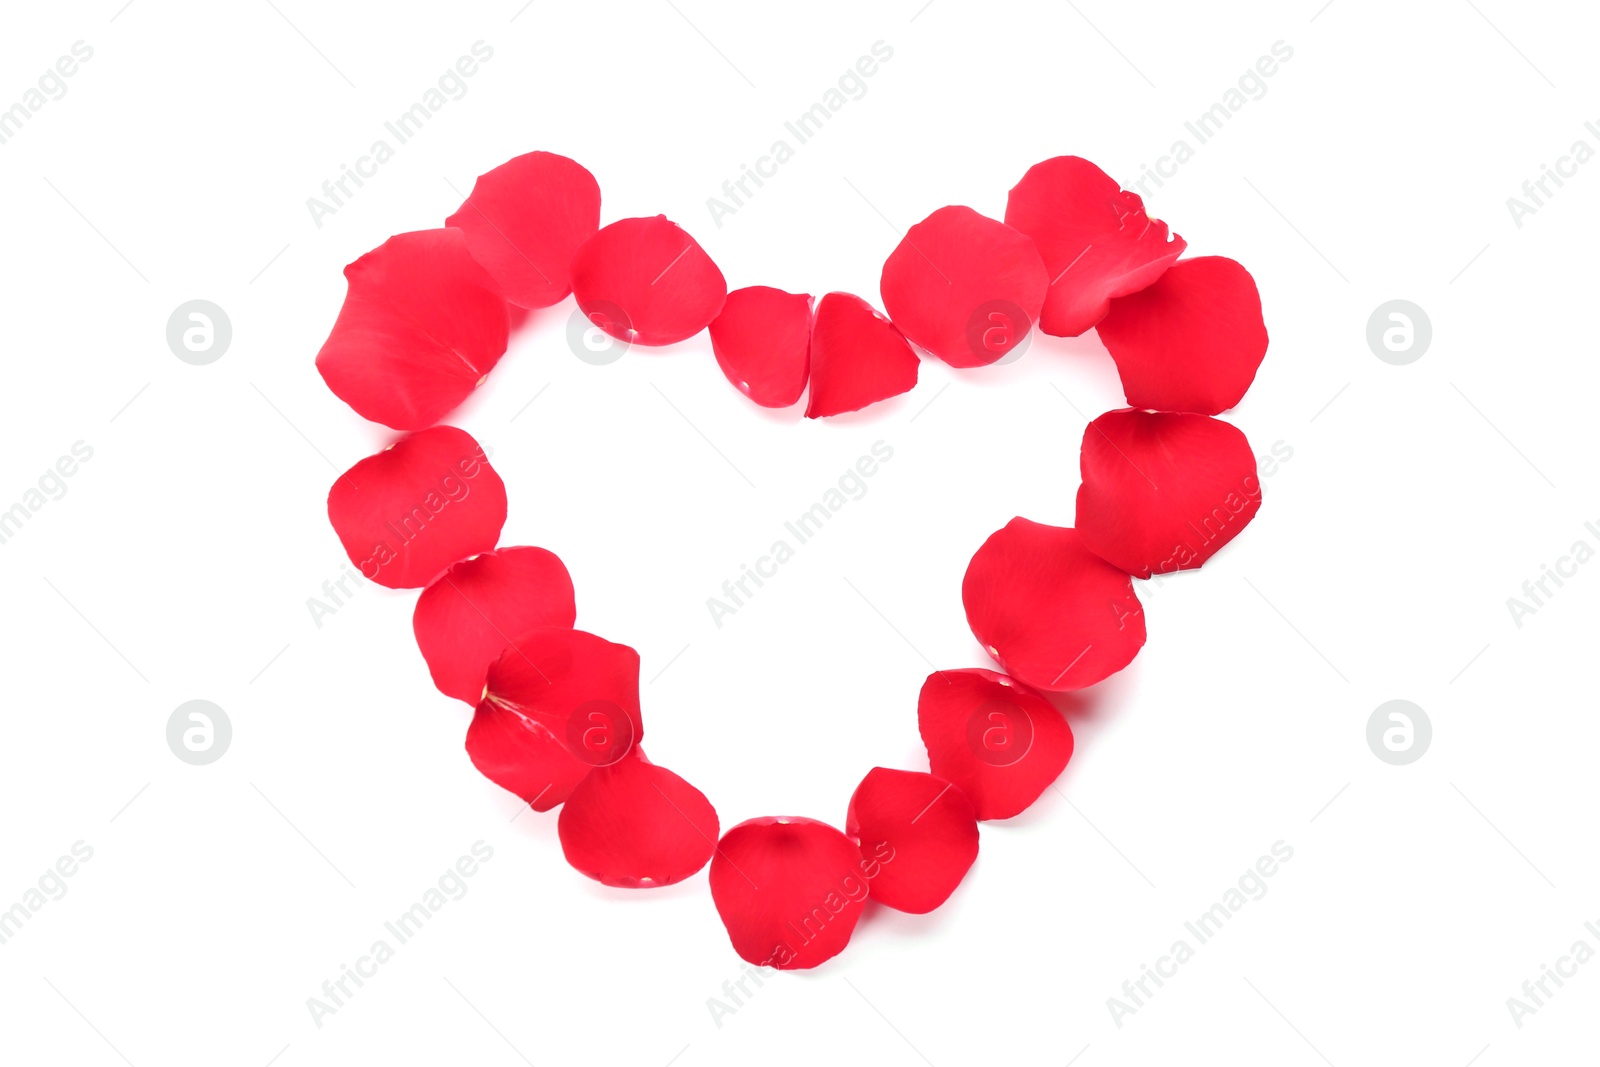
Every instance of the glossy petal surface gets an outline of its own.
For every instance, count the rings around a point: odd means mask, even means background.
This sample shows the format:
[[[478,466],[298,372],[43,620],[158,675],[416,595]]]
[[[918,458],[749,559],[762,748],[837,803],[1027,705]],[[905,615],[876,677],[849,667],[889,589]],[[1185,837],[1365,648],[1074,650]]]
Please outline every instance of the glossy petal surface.
[[[1005,223],[1034,238],[1050,281],[1039,321],[1042,332],[1058,336],[1079,336],[1107,315],[1111,299],[1144,289],[1162,275],[1186,248],[1186,242],[1175,234],[1169,239],[1166,224],[1147,215],[1139,195],[1120,189],[1120,185],[1088,160],[1064,155],[1034,165],[1009,195]]]
[[[1128,575],[1085,548],[1076,531],[1016,518],[985,541],[970,562],[962,584],[963,603],[973,635],[1008,674],[1032,687],[1049,691],[1067,691],[1091,685],[1128,665],[1145,641],[1145,620]]]
[[[716,813],[704,795],[681,777],[644,759],[637,748],[610,766],[597,767],[574,788],[559,816],[558,831],[566,859],[574,868],[606,885],[624,888],[651,888],[679,882],[701,869],[711,858],[720,832]]]
[[[915,386],[920,360],[899,330],[885,317],[860,298],[847,293],[835,292],[826,294],[819,302],[812,331],[810,393],[806,414],[810,418],[825,417],[859,409],[908,391]]]
[[[1084,547],[1137,578],[1200,566],[1245,528],[1260,508],[1261,492],[1255,456],[1243,433],[1227,423],[1199,414],[1149,412],[1129,409],[1104,413],[1086,428],[1081,451],[1082,479],[1078,493],[1076,527]]]
[[[1116,300],[1096,330],[1118,368],[1130,407],[1216,415],[1233,407],[1246,395],[1269,345],[1259,295],[1253,278],[1239,263],[1223,257],[1203,257],[1178,262],[1147,289]]]
[[[1033,239],[1009,226],[961,205],[941,208],[910,228],[885,263],[879,284],[886,312],[907,338],[952,366],[966,368],[989,365],[1001,359],[1021,342],[1039,316],[1049,279]]]
[[[537,151],[518,156],[480,176],[463,204],[445,223],[463,231],[471,255],[488,270],[511,302],[523,308],[542,308],[561,301],[571,290],[568,267],[576,249],[599,229],[601,192],[592,174],[572,159],[552,153]]]
[[[436,686],[444,693],[474,705],[482,698],[488,671],[514,635],[542,627],[571,627],[575,619],[574,589],[568,572],[558,557],[543,548],[520,546],[490,551],[456,563],[422,592],[413,613],[413,631]]]
[[[797,403],[804,391],[809,371],[812,315],[811,297],[764,286],[753,286],[730,292],[719,316],[709,326],[715,357],[726,378],[741,392],[762,407],[781,408]]]
[[[507,513],[506,490],[478,444],[470,435],[454,427],[439,426],[404,437],[385,450],[358,462],[336,480],[328,495],[328,516],[350,560],[367,579],[393,589],[427,586],[456,561],[494,548]]]
[[[838,830],[815,820],[797,817],[763,817],[742,822],[723,835],[711,864],[710,883],[713,900],[737,954],[750,963],[782,969],[804,969],[816,966],[842,951],[851,937],[869,891],[861,854],[854,842]]]
[[[542,812],[564,802],[591,769],[615,764],[634,750],[643,734],[638,692],[639,655],[632,648],[610,642],[589,633],[560,626],[527,631],[512,641],[489,669],[485,695],[479,703],[466,741],[469,754],[480,772]]]
[[[601,229],[576,250],[570,265],[572,289],[581,310],[600,328],[618,338],[638,345],[659,346],[683,341],[709,326],[721,311],[727,295],[725,278],[712,260],[688,233],[662,216],[622,219]]]
[[[886,906],[917,914],[933,911],[955,890],[978,855],[979,837],[974,805],[959,788],[934,775],[878,767],[867,774],[850,799],[845,833],[859,845],[864,860],[879,864],[869,883],[870,894]]]
[[[460,404],[488,374],[506,350],[509,327],[507,306],[498,285],[470,253],[462,231],[448,228],[400,234],[346,266],[347,293],[336,322],[316,358],[316,367],[330,389],[360,415],[398,430],[419,430],[433,425]]]
[[[968,798],[978,820],[1009,819],[1025,810],[1057,779],[1072,755],[1075,740],[1066,719],[1038,693],[1012,678],[983,668],[935,672],[924,683],[918,701],[918,726],[935,775],[952,783]]]

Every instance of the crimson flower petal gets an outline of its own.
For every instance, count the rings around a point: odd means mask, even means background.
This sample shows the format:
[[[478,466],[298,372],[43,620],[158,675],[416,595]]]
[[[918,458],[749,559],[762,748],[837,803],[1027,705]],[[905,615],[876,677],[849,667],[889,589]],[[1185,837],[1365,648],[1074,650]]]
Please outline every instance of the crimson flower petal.
[[[643,733],[639,696],[639,654],[631,647],[611,642],[587,632],[564,627],[547,627],[526,631],[509,643],[488,671],[484,700],[497,702],[545,725],[578,757],[597,767],[619,760],[639,742]]]
[[[646,346],[667,345],[687,339],[708,326],[720,313],[728,293],[724,276],[698,243],[686,232],[663,216],[623,219],[603,227],[576,250],[570,266],[572,288],[580,309],[601,329],[625,341]]]
[[[950,782],[968,798],[978,820],[1008,819],[1028,808],[1061,773],[1073,753],[1074,739],[1068,722],[1044,697],[1014,679],[982,668],[935,672],[927,678],[920,692],[918,706],[919,728],[934,774]]]
[[[1258,289],[1247,269],[1226,257],[1201,257],[1179,262],[1145,290],[1115,300],[1096,330],[1116,364],[1129,405],[1138,408],[1218,414],[1238,404],[1248,389],[1267,350],[1268,341]]]
[[[494,549],[507,513],[506,488],[479,445],[469,434],[455,427],[439,426],[404,437],[383,451],[359,461],[335,481],[328,495],[328,516],[349,558],[369,580],[390,588],[425,587],[457,560]]]
[[[519,797],[537,811],[547,811],[564,802],[575,788],[594,769],[594,765],[578,758],[543,724],[520,714],[511,708],[486,699],[476,709],[466,737],[466,749],[473,764],[485,777]]]
[[[1049,277],[1034,241],[1019,231],[962,205],[942,207],[909,229],[884,264],[879,285],[886,312],[907,338],[952,366],[964,369],[995,363],[1025,338],[1044,302]]]
[[[486,376],[506,350],[509,327],[507,304],[492,277],[469,253],[464,233],[453,228],[398,234],[345,267],[347,293],[336,322],[315,361],[330,390],[363,417],[399,430],[418,430],[433,425],[461,403]]]
[[[710,866],[709,879],[713,900],[737,954],[749,963],[781,969],[809,969],[838,954],[848,943],[868,896],[869,865],[855,844],[837,829],[815,820],[798,817],[763,817],[742,822],[723,835]]]
[[[974,805],[960,789],[934,775],[876,767],[868,773],[850,798],[845,833],[856,842],[865,861],[878,861],[880,867],[869,885],[871,897],[897,910],[920,914],[934,910],[950,896],[978,856],[979,838]]]
[[[910,390],[916,383],[920,360],[898,328],[863,299],[847,293],[831,292],[820,298],[812,328],[810,394],[806,415],[810,418],[825,417],[855,410]]]
[[[1050,280],[1039,323],[1044,333],[1059,336],[1079,336],[1106,316],[1111,299],[1139,291],[1158,279],[1188,246],[1176,233],[1169,239],[1166,223],[1148,217],[1138,194],[1121,190],[1118,183],[1086,159],[1062,155],[1032,166],[1010,193],[1004,222],[1034,239]]]
[[[609,886],[624,888],[651,888],[682,881],[705,866],[715,850],[719,827],[716,811],[702,793],[672,771],[650,764],[638,749],[610,766],[595,768],[572,792],[559,815],[558,831],[566,859],[573,868]]]
[[[591,173],[572,159],[552,153],[537,151],[518,156],[480,176],[462,206],[445,223],[463,231],[470,254],[487,269],[513,304],[526,308],[541,308],[557,303],[572,291],[567,268],[577,248],[599,229],[600,189]]]
[[[713,350],[719,366],[730,382],[758,405],[775,409],[796,404],[804,391],[808,374],[811,339],[811,297],[764,286],[752,286],[730,292],[719,316],[709,325]]]
[[[544,549],[524,546],[499,549],[459,561],[421,593],[413,614],[413,627],[418,646],[440,691],[474,706],[482,698],[489,668],[516,634],[543,627],[571,627],[575,619],[574,589],[569,574],[558,556]]]
[[[617,763],[636,746],[643,733],[638,691],[639,658],[636,651],[586,632],[562,627],[548,627],[527,631],[511,641],[489,669],[484,696],[479,703],[467,741],[468,753],[482,773],[543,811],[562,803],[590,769]]]
[[[1084,546],[1117,567],[1139,578],[1182,569],[1198,568],[1249,523],[1260,507],[1261,491],[1254,454],[1244,434],[1235,427],[1205,415],[1121,410],[1103,414],[1086,428],[1081,453],[1082,481],[1077,497],[1076,529]]]
[[[1088,550],[1075,530],[1036,523],[1019,516],[989,537],[974,555],[963,579],[962,595],[969,625],[978,641],[1010,675],[1035,688],[1050,691],[1068,691],[1092,685],[1126,666],[1146,640],[1144,614],[1128,575]]]

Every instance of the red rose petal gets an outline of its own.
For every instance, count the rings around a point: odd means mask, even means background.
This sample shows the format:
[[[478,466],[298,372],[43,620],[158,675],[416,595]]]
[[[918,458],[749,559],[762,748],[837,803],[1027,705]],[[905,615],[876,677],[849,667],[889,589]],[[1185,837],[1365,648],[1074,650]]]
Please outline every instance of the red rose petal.
[[[1260,508],[1261,492],[1254,454],[1244,434],[1233,426],[1204,415],[1123,410],[1103,414],[1086,428],[1081,453],[1082,481],[1077,497],[1076,529],[1084,546],[1120,569],[1140,578],[1181,569],[1197,568],[1244,528]]]
[[[316,367],[331,390],[361,416],[399,430],[418,430],[433,425],[461,403],[493,368],[506,349],[509,325],[506,301],[488,272],[471,257],[462,230],[434,229],[397,235],[345,267],[347,294],[330,335],[316,357]]]
[[[463,430],[441,425],[404,437],[383,451],[359,461],[335,481],[328,495],[328,516],[349,558],[369,580],[390,588],[425,587],[457,560],[494,549],[507,513],[506,488],[477,442]]]
[[[831,292],[820,299],[812,328],[810,390],[806,418],[825,417],[855,410],[910,390],[916,383],[920,360],[905,338],[891,322],[862,299],[847,293]]]
[[[1224,257],[1202,257],[1179,262],[1146,289],[1116,300],[1096,331],[1117,365],[1128,404],[1138,408],[1218,414],[1236,405],[1248,390],[1269,343],[1254,278],[1240,264]]]
[[[963,579],[962,595],[969,625],[978,641],[1010,675],[1040,690],[1065,691],[1089,686],[1128,665],[1145,641],[1144,615],[1128,575],[1088,550],[1075,530],[1036,523],[1020,517],[989,537],[974,555]]]
[[[557,303],[571,291],[568,266],[576,249],[599,229],[600,190],[592,174],[573,160],[553,153],[538,151],[518,156],[480,176],[462,206],[445,223],[463,231],[470,254],[494,277],[509,301],[524,308],[541,308]]]
[[[979,838],[974,806],[961,789],[934,775],[876,767],[868,773],[850,798],[845,833],[858,844],[864,861],[877,865],[869,886],[871,896],[887,906],[918,915],[934,910],[950,896],[978,856]]]
[[[967,797],[979,820],[1008,819],[1024,811],[1057,779],[1072,755],[1075,741],[1066,719],[1042,696],[1010,677],[983,668],[936,672],[928,677],[919,693],[918,725],[934,774],[949,781]]]
[[[571,627],[575,619],[574,589],[569,574],[559,558],[543,548],[511,546],[457,562],[419,596],[413,615],[413,630],[436,687],[445,694],[475,705],[482,698],[488,670],[514,636],[541,627]]]
[[[484,775],[543,811],[563,802],[589,769],[618,762],[636,746],[643,732],[638,693],[639,656],[635,650],[585,632],[559,626],[526,631],[509,644],[489,669],[484,697],[479,704],[467,740],[469,756]]]
[[[731,383],[758,405],[775,408],[786,407],[799,402],[808,377],[811,336],[811,297],[764,286],[752,286],[729,293],[719,316],[709,325],[713,350],[720,368]]]
[[[1117,182],[1087,160],[1066,155],[1035,164],[1009,194],[1005,223],[1034,238],[1050,281],[1039,322],[1042,332],[1058,336],[1079,336],[1107,315],[1110,300],[1145,288],[1162,275],[1186,248],[1186,241],[1174,234],[1169,241],[1166,223],[1148,217],[1138,194],[1121,190]]]
[[[496,702],[485,700],[476,709],[466,737],[466,749],[473,764],[485,777],[529,803],[535,811],[547,811],[565,801],[574,789],[594,768],[593,764],[579,759],[544,725]]]
[[[727,293],[725,278],[712,260],[689,234],[664,217],[622,219],[601,229],[576,250],[570,268],[572,288],[580,309],[600,328],[624,341],[647,346],[667,345],[687,339],[708,326],[722,309]]]
[[[643,733],[639,696],[639,654],[629,646],[610,642],[590,633],[563,627],[549,627],[527,631],[510,642],[488,671],[484,700],[497,702],[543,724],[578,757],[597,767],[618,761],[638,743]]]
[[[719,827],[716,811],[701,792],[673,772],[649,763],[636,748],[630,755],[609,766],[596,768],[573,790],[559,816],[558,831],[566,859],[573,868],[609,886],[624,888],[649,888],[680,882],[705,866],[715,850]]]
[[[1017,230],[961,205],[940,208],[909,229],[885,262],[879,284],[886,312],[908,339],[956,368],[992,365],[1023,340],[1039,316],[1049,279],[1034,240]]]
[[[815,820],[799,817],[763,817],[742,822],[723,835],[710,865],[709,880],[713,900],[737,954],[749,963],[781,969],[812,968],[841,952],[851,937],[869,891],[865,863],[857,846],[837,829]]]

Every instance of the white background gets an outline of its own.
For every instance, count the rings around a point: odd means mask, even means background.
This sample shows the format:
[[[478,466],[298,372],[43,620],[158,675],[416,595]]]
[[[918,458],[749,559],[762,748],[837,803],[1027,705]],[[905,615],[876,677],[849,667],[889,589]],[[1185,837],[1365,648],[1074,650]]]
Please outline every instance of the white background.
[[[11,10],[0,46],[0,106],[10,106],[78,39],[95,54],[0,152],[6,340],[0,507],[10,507],[79,439],[95,454],[0,552],[5,658],[0,909],[16,902],[80,839],[94,855],[0,952],[0,1059],[75,1064],[593,1063],[1444,1064],[1572,1063],[1593,1054],[1600,962],[1588,964],[1518,1028],[1505,1003],[1599,921],[1593,652],[1600,563],[1585,567],[1518,628],[1505,604],[1600,519],[1593,478],[1596,163],[1516,226],[1505,201],[1566,151],[1596,111],[1595,14],[1581,5],[1351,0],[1225,4],[732,2],[364,4],[102,0]],[[342,265],[396,232],[439,225],[481,171],[535,147],[573,155],[599,178],[605,220],[664,212],[698,236],[734,285],[868,296],[900,230],[948,202],[1000,216],[1008,188],[1038,159],[1081,153],[1129,184],[1281,39],[1294,56],[1148,203],[1201,253],[1235,256],[1258,278],[1273,346],[1235,421],[1260,452],[1289,447],[1254,525],[1202,571],[1142,587],[1151,638],[1132,668],[1071,703],[1079,750],[1058,785],[1016,821],[984,825],[981,858],[950,904],[927,918],[871,912],[845,953],[816,972],[781,976],[716,1025],[706,1004],[739,969],[700,876],[659,892],[606,890],[566,868],[553,827],[475,773],[461,749],[469,709],[435,692],[410,636],[411,594],[366,587],[317,627],[306,604],[345,564],[323,508],[334,475],[388,439],[328,394],[312,364],[343,297]],[[512,500],[503,542],[555,549],[575,575],[580,626],[641,650],[649,755],[703,788],[727,825],[764,813],[842,820],[849,791],[873,764],[922,768],[914,697],[929,669],[987,665],[960,612],[959,580],[973,548],[1015,514],[1070,525],[1085,418],[1122,404],[1114,369],[1096,340],[1039,338],[1016,365],[960,374],[928,361],[912,394],[824,425],[753,408],[720,377],[704,337],[595,368],[566,347],[570,300],[540,315],[456,421],[492,447]],[[823,533],[719,630],[704,603],[880,438],[895,455]],[[319,1028],[305,1005],[479,839],[495,850],[469,887]],[[480,39],[495,52],[455,99],[319,229],[305,204]],[[1106,1004],[1280,839],[1295,850],[1268,888],[1119,1028]],[[894,57],[720,229],[704,205],[881,39]],[[180,363],[164,341],[171,310],[194,297],[216,301],[232,319],[232,347],[209,367]],[[1368,715],[1395,697],[1416,701],[1433,721],[1432,748],[1409,767],[1380,763],[1364,740]],[[167,750],[167,717],[195,697],[224,707],[235,736],[220,762],[193,768]],[[1411,366],[1380,363],[1364,340],[1372,309],[1400,297],[1427,310],[1434,341]]]

